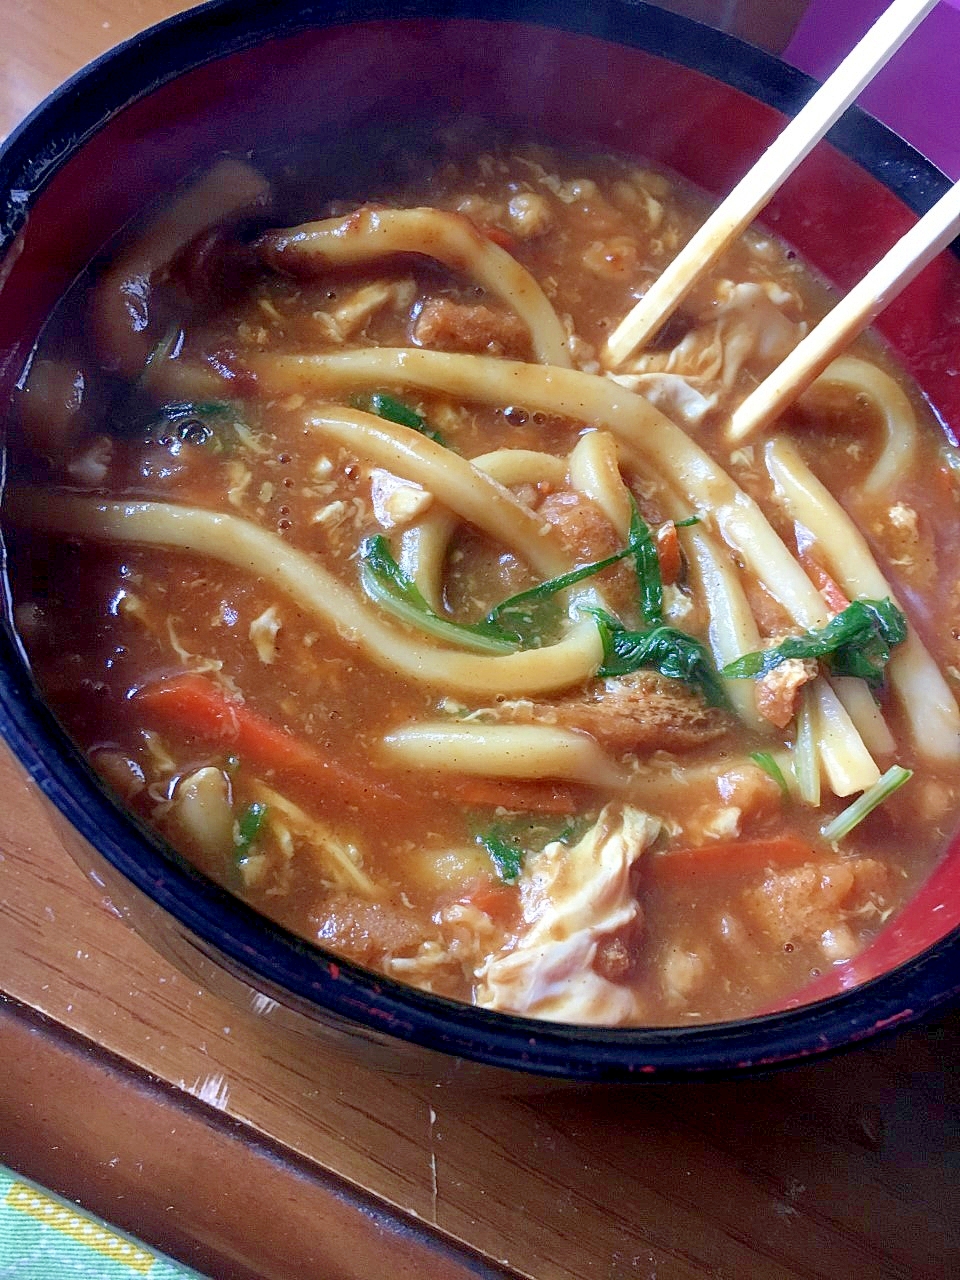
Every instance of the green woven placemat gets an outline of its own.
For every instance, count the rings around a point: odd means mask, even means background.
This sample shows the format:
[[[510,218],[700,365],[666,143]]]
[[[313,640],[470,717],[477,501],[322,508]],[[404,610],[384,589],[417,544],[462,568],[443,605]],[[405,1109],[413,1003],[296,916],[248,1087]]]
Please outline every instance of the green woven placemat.
[[[132,1280],[143,1275],[153,1280],[204,1280],[197,1272],[169,1259],[34,1183],[0,1165],[0,1280],[84,1280]]]

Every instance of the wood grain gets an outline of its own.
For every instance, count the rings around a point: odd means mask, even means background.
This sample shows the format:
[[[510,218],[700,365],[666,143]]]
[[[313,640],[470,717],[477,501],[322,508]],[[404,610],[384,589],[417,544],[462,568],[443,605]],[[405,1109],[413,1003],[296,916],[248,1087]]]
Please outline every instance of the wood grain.
[[[0,43],[0,138],[5,134],[65,78],[114,45],[129,38],[144,28],[191,6],[173,0],[83,0],[68,4],[60,0],[32,0],[28,3],[12,3],[8,0],[3,5],[3,37]]]
[[[335,1043],[291,1029],[280,1010],[238,986],[229,1000],[181,974],[128,929],[103,887],[86,878],[66,855],[35,788],[4,753],[0,776],[0,989],[83,1040],[68,1043],[62,1068],[24,1072],[43,1038],[35,1025],[7,1017],[0,1047],[7,1088],[0,1091],[0,1157],[26,1164],[106,1215],[226,1277],[301,1275],[326,1280],[353,1273],[404,1275],[412,1255],[390,1217],[365,1236],[357,1218],[379,1205],[411,1223],[421,1220],[500,1267],[543,1280],[706,1280],[808,1280],[856,1275],[885,1280],[940,1280],[960,1269],[960,1016],[845,1056],[765,1079],[723,1084],[574,1091],[450,1065],[437,1079],[376,1069]],[[183,7],[154,0],[46,0],[6,7],[0,59],[0,131],[82,61],[142,25]],[[148,1075],[170,1105],[187,1098],[178,1136],[141,1117],[125,1089],[148,1089]],[[286,1238],[249,1207],[265,1165],[270,1162],[270,1202],[287,1227]],[[449,1276],[475,1265],[474,1255],[450,1256]],[[165,1229],[161,1201],[176,1204],[176,1229]],[[351,1186],[363,1192],[341,1219],[331,1205],[348,1203]],[[113,1059],[87,1058],[83,1044],[101,1045]],[[344,1249],[331,1247],[336,1232],[346,1232]]]
[[[0,1127],[7,1159],[24,1173],[83,1204],[219,1280],[287,1280],[293,1276],[321,1275],[326,1280],[366,1280],[377,1274],[388,1251],[395,1280],[470,1280],[470,1276],[501,1277],[507,1274],[458,1248],[455,1252],[428,1229],[388,1213],[381,1202],[346,1191],[340,1182],[219,1113],[214,1113],[178,1089],[167,1088],[90,1044],[5,998],[0,1000],[0,1060],[4,1065],[5,1088],[0,1093]]]

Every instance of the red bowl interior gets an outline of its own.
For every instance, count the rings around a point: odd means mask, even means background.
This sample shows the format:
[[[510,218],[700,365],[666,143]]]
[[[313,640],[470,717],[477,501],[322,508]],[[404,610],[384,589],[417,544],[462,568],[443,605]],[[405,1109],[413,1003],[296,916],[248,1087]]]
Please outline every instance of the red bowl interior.
[[[524,127],[544,137],[617,150],[668,166],[717,196],[723,196],[782,127],[784,117],[761,102],[705,75],[633,48],[530,25],[499,22],[414,20],[364,23],[304,32],[217,60],[177,78],[122,110],[55,173],[35,203],[24,231],[0,269],[0,399],[9,393],[49,311],[87,262],[131,216],[222,150],[261,149],[322,126],[338,134],[361,122],[461,111]],[[767,208],[765,222],[841,289],[851,286],[916,219],[916,215],[872,175],[830,146],[822,143]],[[885,313],[878,326],[945,424],[960,423],[960,262],[942,254]],[[869,949],[851,963],[834,968],[791,1003],[795,1005],[847,990],[918,955],[960,924],[960,845],[955,842],[921,890]]]

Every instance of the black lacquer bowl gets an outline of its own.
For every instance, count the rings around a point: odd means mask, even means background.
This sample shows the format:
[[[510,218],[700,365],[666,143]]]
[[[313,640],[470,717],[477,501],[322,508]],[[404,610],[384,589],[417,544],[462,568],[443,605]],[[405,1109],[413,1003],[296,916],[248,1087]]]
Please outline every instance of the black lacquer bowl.
[[[813,90],[809,79],[747,45],[640,3],[618,0],[575,5],[558,0],[341,0],[320,4],[216,0],[144,33],[91,65],[54,94],[11,136],[0,154],[0,404],[5,403],[47,314],[95,253],[137,210],[218,153],[283,143],[324,126],[341,143],[357,125],[465,111],[556,138],[641,155],[670,167],[722,197]],[[114,805],[39,699],[8,622],[0,636],[0,732],[59,814],[66,841],[83,866],[110,887],[137,931],[211,984],[238,979],[278,1000],[304,1026],[324,1027],[389,1066],[418,1067],[437,1051],[484,1063],[573,1080],[663,1079],[737,1073],[822,1054],[931,1013],[960,991],[960,849],[956,843],[912,902],[866,953],[831,974],[783,1011],[739,1022],[669,1029],[597,1030],[521,1020],[433,997],[362,970],[290,935],[198,874]],[[764,217],[838,287],[849,287],[948,185],[943,175],[888,130],[853,110],[775,198]],[[945,423],[960,423],[960,265],[946,256],[885,313],[880,327]]]

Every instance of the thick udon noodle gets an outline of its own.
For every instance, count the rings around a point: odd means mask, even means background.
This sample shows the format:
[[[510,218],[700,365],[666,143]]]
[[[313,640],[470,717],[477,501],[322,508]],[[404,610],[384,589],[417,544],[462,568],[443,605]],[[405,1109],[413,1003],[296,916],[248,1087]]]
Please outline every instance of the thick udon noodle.
[[[472,153],[450,140],[426,177],[406,177],[364,204],[227,159],[140,226],[62,308],[23,382],[18,480],[7,495],[20,629],[47,696],[111,787],[202,867],[304,935],[401,980],[499,1010],[576,1022],[627,1024],[738,1016],[773,1004],[867,944],[933,862],[956,809],[960,737],[953,652],[942,637],[956,601],[932,599],[929,586],[956,566],[948,531],[956,504],[952,459],[885,358],[868,344],[836,361],[763,443],[734,450],[723,424],[751,386],[796,344],[825,300],[791,253],[758,232],[746,237],[650,348],[614,375],[599,364],[605,335],[695,226],[702,206],[666,176],[608,157],[570,157],[503,139]],[[906,629],[862,670],[836,646],[782,660],[753,679],[723,669],[795,637],[832,635],[863,600]],[[324,216],[286,226],[285,208]],[[93,333],[87,347],[68,336],[78,323]],[[925,493],[933,475],[944,490],[938,507]]]

